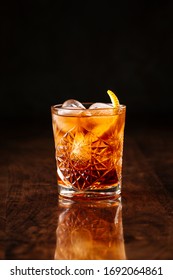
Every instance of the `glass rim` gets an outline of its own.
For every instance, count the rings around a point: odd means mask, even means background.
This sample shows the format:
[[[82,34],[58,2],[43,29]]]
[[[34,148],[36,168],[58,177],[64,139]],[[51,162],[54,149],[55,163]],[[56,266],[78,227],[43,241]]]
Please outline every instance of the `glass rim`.
[[[51,106],[51,112],[52,116],[55,115],[67,117],[98,117],[114,116],[124,114],[126,113],[126,106],[121,104],[116,108],[112,107],[102,108],[93,108],[89,109],[89,108],[85,106],[90,106],[90,105],[95,103],[93,102],[83,102],[85,103],[81,103],[87,108],[81,108],[67,107],[62,108],[62,104],[58,104],[54,105]],[[112,103],[104,103],[107,105],[112,105]]]
[[[51,105],[51,109],[54,111],[63,110],[67,110],[71,111],[78,110],[76,111],[81,110],[88,110],[97,111],[104,110],[102,111],[109,110],[107,111],[112,110],[116,110],[120,109],[121,110],[126,109],[126,105],[122,104],[119,104],[118,108],[111,107],[109,108],[105,107],[107,108],[81,108],[75,107],[77,108],[71,107],[62,107],[63,103],[61,104],[59,104]],[[91,105],[97,102],[82,102],[84,103],[80,103],[85,106],[86,105]],[[112,103],[103,103],[107,105],[112,105]]]

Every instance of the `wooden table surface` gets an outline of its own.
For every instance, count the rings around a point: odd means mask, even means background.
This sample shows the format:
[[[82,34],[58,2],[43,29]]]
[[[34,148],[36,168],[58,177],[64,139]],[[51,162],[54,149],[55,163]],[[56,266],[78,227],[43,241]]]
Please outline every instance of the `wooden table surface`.
[[[67,203],[58,199],[56,183],[56,171],[54,155],[54,147],[51,124],[32,125],[28,123],[17,125],[11,122],[1,130],[0,149],[0,167],[1,171],[0,180],[0,259],[58,259],[71,258],[136,259],[173,259],[173,154],[173,131],[171,126],[149,127],[145,125],[130,127],[126,126],[123,165],[122,203],[118,205],[114,202],[108,203],[104,202],[98,205],[77,203],[73,204]]]

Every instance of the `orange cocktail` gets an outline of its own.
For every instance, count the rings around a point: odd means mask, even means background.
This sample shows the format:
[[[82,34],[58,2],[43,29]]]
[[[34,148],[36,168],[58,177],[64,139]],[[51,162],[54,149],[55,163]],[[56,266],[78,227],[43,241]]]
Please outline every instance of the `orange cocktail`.
[[[58,105],[52,106],[52,118],[55,147],[55,152],[57,165],[58,185],[60,195],[67,197],[103,198],[112,197],[118,197],[121,192],[122,170],[123,141],[124,137],[125,114],[126,108],[123,104],[115,108],[110,104],[96,105],[80,103],[80,107],[76,106],[66,106]],[[78,102],[73,99],[73,103]],[[72,104],[67,101],[67,105]]]

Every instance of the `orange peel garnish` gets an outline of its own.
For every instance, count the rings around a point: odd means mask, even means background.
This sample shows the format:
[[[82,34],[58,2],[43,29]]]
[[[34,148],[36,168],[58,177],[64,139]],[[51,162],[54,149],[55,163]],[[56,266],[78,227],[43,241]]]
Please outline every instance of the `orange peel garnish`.
[[[110,98],[114,108],[118,108],[120,104],[118,99],[114,92],[113,92],[110,90],[107,91],[107,92]]]

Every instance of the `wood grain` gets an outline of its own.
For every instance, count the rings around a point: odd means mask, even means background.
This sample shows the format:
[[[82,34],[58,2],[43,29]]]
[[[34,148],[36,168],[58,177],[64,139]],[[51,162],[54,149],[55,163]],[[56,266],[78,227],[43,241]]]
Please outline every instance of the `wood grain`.
[[[9,131],[5,130],[3,135],[7,135],[5,141],[1,140],[0,155],[0,167],[1,171],[0,182],[0,259],[53,259],[56,247],[56,233],[60,211],[58,204],[58,198],[56,184],[56,171],[54,155],[54,146],[51,128],[51,124],[45,126],[29,125],[27,127],[22,124],[20,126],[14,127]],[[173,180],[172,176],[173,158],[173,131],[169,128],[152,128],[144,127],[136,129],[127,128],[125,138],[123,174],[122,202],[123,208],[123,222],[124,242],[127,259],[173,259],[173,227],[172,223],[173,217]]]
[[[145,130],[145,135],[139,131],[135,134],[133,131],[133,137],[127,139],[126,144],[127,149],[126,150],[124,164],[124,184],[123,197],[124,201],[123,206],[123,211],[124,231],[126,246],[127,257],[130,259],[173,259],[173,243],[172,232],[173,228],[172,224],[173,216],[172,200],[173,196],[168,183],[171,179],[171,171],[168,175],[165,164],[169,162],[173,154],[170,146],[168,154],[167,150],[168,146],[163,145],[164,141],[170,142],[172,138],[166,134],[164,134],[165,139],[162,139],[163,143],[162,144],[156,139],[160,139],[161,131],[149,131]],[[158,166],[160,166],[159,170],[162,169],[162,173],[158,172]]]

